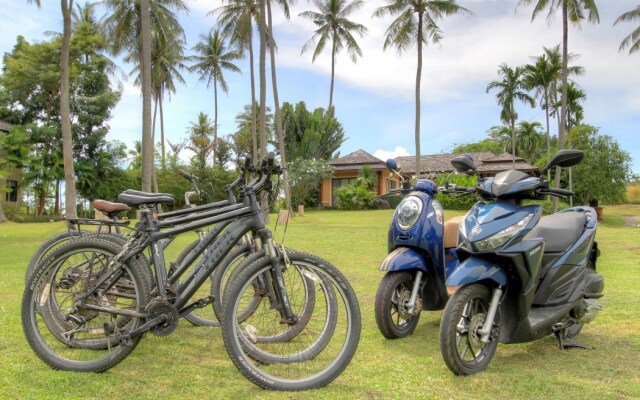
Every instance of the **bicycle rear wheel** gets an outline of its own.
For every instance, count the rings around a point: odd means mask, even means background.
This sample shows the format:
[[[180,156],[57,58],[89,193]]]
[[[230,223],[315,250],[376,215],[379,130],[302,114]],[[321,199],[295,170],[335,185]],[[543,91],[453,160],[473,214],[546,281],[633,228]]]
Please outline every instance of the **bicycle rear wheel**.
[[[292,311],[296,313],[305,308],[307,284],[311,285],[315,294],[315,298],[309,319],[305,322],[297,321],[304,325],[297,335],[285,341],[265,342],[256,339],[260,336],[265,336],[296,327],[283,323],[280,313],[269,301],[263,301],[255,312],[243,322],[238,316],[253,295],[252,283],[262,275],[271,273],[271,263],[264,257],[247,266],[227,284],[222,324],[225,347],[236,367],[253,383],[263,388],[279,390],[303,390],[322,387],[334,380],[348,365],[355,352],[360,335],[360,311],[355,294],[344,276],[331,264],[315,256],[291,251],[287,254],[291,264],[283,273],[287,295],[291,304]],[[269,362],[265,362],[254,356],[256,352],[269,357]]]
[[[148,300],[149,290],[144,268],[135,263],[108,267],[112,257],[120,252],[120,247],[113,243],[90,236],[71,242],[55,250],[42,262],[25,291],[22,303],[22,322],[27,341],[38,357],[54,369],[88,372],[99,372],[109,369],[124,359],[135,347],[142,336],[123,342],[120,338],[141,325],[142,319],[135,316],[86,309],[84,305],[142,313]],[[97,281],[107,274],[111,277],[96,292],[84,301],[79,301],[81,296],[94,287]]]

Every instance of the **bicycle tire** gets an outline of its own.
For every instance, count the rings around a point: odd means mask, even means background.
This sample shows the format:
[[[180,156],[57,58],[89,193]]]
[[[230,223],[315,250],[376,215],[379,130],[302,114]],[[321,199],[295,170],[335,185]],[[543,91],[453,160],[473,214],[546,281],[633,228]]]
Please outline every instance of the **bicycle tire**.
[[[106,320],[113,321],[113,313],[78,311],[75,297],[91,286],[100,275],[109,270],[104,267],[94,273],[92,265],[88,271],[82,271],[78,265],[74,265],[73,255],[94,252],[114,256],[120,252],[120,247],[109,241],[88,236],[66,244],[55,250],[45,259],[27,286],[22,300],[21,317],[24,332],[30,346],[37,356],[54,369],[84,372],[102,372],[116,365],[129,355],[137,345],[142,336],[131,339],[127,342],[121,342],[119,336],[142,325],[142,319],[135,317],[117,317],[113,324],[119,332],[111,332],[99,323]],[[129,308],[142,313],[149,299],[150,288],[145,277],[146,269],[134,262],[114,267],[122,270],[118,279],[112,286],[116,291],[110,290],[94,300],[100,305],[107,303],[114,307],[122,302]],[[78,329],[69,335],[74,341],[87,340],[88,346],[69,345],[69,340],[61,342],[53,333],[42,316],[48,312],[43,303],[49,302],[53,297],[58,298],[58,294],[60,299],[70,313],[79,314],[84,313],[85,322],[77,325]],[[61,278],[56,282],[55,277],[62,272]],[[126,289],[118,288],[121,281]],[[78,292],[70,291],[77,285]],[[90,322],[97,325],[83,326]],[[80,331],[80,338],[74,336]],[[96,338],[92,335],[104,335]],[[96,359],[88,359],[95,355]],[[99,353],[102,349],[106,354]],[[104,344],[99,347],[96,343]]]

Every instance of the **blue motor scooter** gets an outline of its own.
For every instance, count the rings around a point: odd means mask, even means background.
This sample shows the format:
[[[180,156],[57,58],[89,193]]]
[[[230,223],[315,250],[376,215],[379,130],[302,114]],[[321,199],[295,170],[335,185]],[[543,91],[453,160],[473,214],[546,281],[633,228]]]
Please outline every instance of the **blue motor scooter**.
[[[589,207],[575,207],[544,217],[540,205],[523,205],[525,199],[542,200],[548,195],[565,198],[574,194],[568,190],[550,188],[544,177],[544,172],[556,166],[569,167],[578,164],[585,154],[581,151],[562,150],[553,157],[542,171],[542,177],[531,177],[524,173],[513,169],[479,181],[475,188],[469,188],[484,200],[476,204],[467,214],[459,227],[460,241],[458,252],[461,262],[446,280],[447,291],[450,296],[443,313],[440,328],[440,349],[446,364],[455,375],[469,375],[480,371],[487,367],[495,353],[498,343],[517,343],[533,341],[554,333],[562,348],[586,346],[574,340],[585,324],[592,321],[603,306],[596,300],[603,296],[604,278],[595,272],[598,251],[595,239],[597,220],[595,210]],[[451,162],[458,171],[475,171],[473,161],[466,157],[458,157]]]
[[[447,188],[438,188],[433,181],[426,179],[418,180],[414,187],[397,172],[397,166],[394,160],[386,160],[387,168],[401,179],[403,188],[396,191],[407,195],[397,207],[390,225],[388,236],[388,255],[380,265],[380,270],[387,271],[378,288],[375,301],[375,316],[378,327],[383,336],[390,339],[402,338],[412,334],[418,322],[422,310],[442,310],[448,299],[445,284],[446,277],[458,264],[458,257],[456,253],[458,226],[463,217],[456,217],[444,222],[443,209],[435,197],[438,192],[448,193]]]

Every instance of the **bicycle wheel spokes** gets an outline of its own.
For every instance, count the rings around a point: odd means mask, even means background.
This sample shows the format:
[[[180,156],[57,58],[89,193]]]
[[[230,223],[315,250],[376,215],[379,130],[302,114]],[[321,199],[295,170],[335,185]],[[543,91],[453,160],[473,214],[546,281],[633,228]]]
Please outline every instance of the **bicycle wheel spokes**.
[[[42,359],[54,368],[81,371],[102,371],[114,365],[126,356],[133,348],[133,344],[121,345],[121,338],[141,322],[139,318],[108,312],[91,310],[87,306],[134,311],[141,311],[140,305],[147,301],[138,272],[126,265],[107,269],[108,263],[117,250],[112,244],[100,241],[103,248],[89,248],[72,244],[53,253],[51,257],[57,257],[51,262],[43,262],[44,270],[36,284],[25,292],[23,303],[23,325],[30,345]],[[98,290],[93,290],[96,283],[103,275],[114,273]],[[82,300],[88,292],[89,296]]]
[[[360,314],[355,297],[339,272],[313,257],[294,253],[289,255],[292,263],[290,267],[282,272],[292,311],[299,319],[292,325],[284,324],[276,303],[266,294],[257,309],[244,321],[238,320],[237,316],[255,296],[254,280],[272,268],[268,261],[256,267],[260,262],[254,263],[246,269],[253,273],[239,275],[237,280],[245,279],[242,285],[235,280],[230,283],[232,287],[227,298],[231,303],[225,305],[225,311],[237,317],[232,318],[225,314],[224,336],[226,345],[235,363],[248,378],[260,386],[274,389],[301,390],[325,385],[332,380],[346,367],[355,349],[360,330]],[[229,335],[230,321],[231,318],[234,335]],[[279,336],[280,340],[265,340]],[[239,358],[243,359],[239,363],[235,361]]]

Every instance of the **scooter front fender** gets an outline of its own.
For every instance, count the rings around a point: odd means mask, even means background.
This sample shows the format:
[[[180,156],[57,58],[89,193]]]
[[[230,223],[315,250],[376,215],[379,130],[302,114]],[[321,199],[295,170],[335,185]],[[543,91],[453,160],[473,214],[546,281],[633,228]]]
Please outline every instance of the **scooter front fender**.
[[[392,271],[415,270],[419,270],[429,273],[429,266],[424,256],[415,250],[407,247],[400,247],[388,254],[381,264],[379,269],[382,271]]]
[[[472,256],[464,260],[451,274],[446,281],[446,286],[461,286],[485,280],[491,280],[502,286],[506,285],[507,281],[507,276],[504,270],[500,265],[487,260],[475,257]]]

